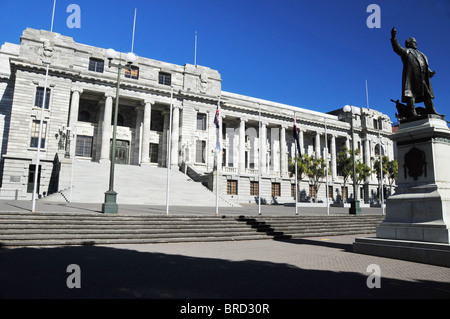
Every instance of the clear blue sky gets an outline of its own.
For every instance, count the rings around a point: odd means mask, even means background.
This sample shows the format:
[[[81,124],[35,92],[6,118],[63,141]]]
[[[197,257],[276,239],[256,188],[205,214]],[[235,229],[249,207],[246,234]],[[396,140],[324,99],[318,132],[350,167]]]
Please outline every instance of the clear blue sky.
[[[57,0],[54,27],[53,31],[72,37],[78,42],[99,47],[112,48],[126,52],[131,50],[132,28],[135,7],[137,15],[134,51],[137,55],[181,65],[194,62],[194,33],[198,30],[198,44],[197,63],[217,70],[222,74],[222,90],[324,112],[334,110],[349,104],[366,107],[366,79],[368,84],[370,107],[384,112],[395,122],[395,106],[389,99],[401,99],[401,80],[402,64],[400,58],[393,52],[389,41],[391,28],[395,25],[400,44],[413,35],[418,43],[418,49],[427,55],[431,69],[438,72],[432,80],[437,111],[450,117],[450,0],[444,0],[275,0],[108,0]],[[50,30],[53,0],[0,0],[0,43],[8,42],[19,43],[22,32],[26,27]],[[373,3],[379,5],[381,10],[381,28],[368,28],[365,21],[370,14],[366,12],[367,6]],[[81,10],[81,28],[67,28],[66,21],[70,14],[66,12],[68,4],[78,4]]]

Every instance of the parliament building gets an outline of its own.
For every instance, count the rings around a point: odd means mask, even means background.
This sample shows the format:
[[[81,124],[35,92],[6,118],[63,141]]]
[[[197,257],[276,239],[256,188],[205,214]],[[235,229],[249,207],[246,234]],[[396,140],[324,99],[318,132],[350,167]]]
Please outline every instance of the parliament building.
[[[140,170],[160,175],[168,166],[192,185],[201,185],[209,193],[215,193],[217,181],[220,198],[229,203],[256,203],[259,191],[264,204],[293,203],[295,196],[295,177],[289,173],[289,162],[295,155],[295,143],[292,133],[295,113],[299,130],[299,144],[302,153],[326,159],[329,165],[328,192],[332,204],[344,204],[353,194],[351,177],[344,189],[344,181],[338,169],[337,155],[344,146],[351,147],[351,132],[350,119],[342,110],[343,105],[338,105],[328,113],[324,113],[224,91],[220,72],[207,67],[189,64],[177,65],[139,56],[129,70],[122,70],[117,120],[116,153],[111,155],[114,109],[118,71],[116,67],[109,67],[104,48],[77,43],[72,38],[47,31],[27,28],[20,38],[20,44],[4,43],[0,51],[0,199],[32,199],[34,174],[38,174],[38,193],[41,198],[56,196],[67,200],[67,190],[73,185],[92,193],[96,181],[101,180],[108,184],[110,156],[115,156],[116,164],[123,172]],[[355,143],[360,152],[357,158],[372,168],[381,141],[382,153],[394,160],[394,145],[390,139],[392,124],[388,116],[372,109],[358,107],[354,123]],[[358,197],[367,205],[378,201],[378,180],[373,173],[370,178],[360,184]],[[323,203],[326,198],[326,187],[322,186],[316,195],[308,177],[300,180],[298,200],[306,204],[316,197]],[[220,170],[216,175],[217,143],[216,125],[213,120],[220,102]],[[135,185],[128,185],[129,193],[147,183],[142,172],[142,180],[135,179]],[[41,116],[43,118],[39,167],[36,168]],[[136,196],[133,200],[137,204],[153,202]],[[114,60],[125,64],[125,53]],[[154,184],[155,189],[165,190],[166,184]],[[73,173],[74,166],[90,174]],[[79,201],[90,201],[88,193]],[[46,69],[48,65],[48,79],[46,84]],[[48,89],[44,99],[44,89],[47,85]],[[103,194],[108,188],[98,190]],[[115,184],[120,183],[119,175]]]

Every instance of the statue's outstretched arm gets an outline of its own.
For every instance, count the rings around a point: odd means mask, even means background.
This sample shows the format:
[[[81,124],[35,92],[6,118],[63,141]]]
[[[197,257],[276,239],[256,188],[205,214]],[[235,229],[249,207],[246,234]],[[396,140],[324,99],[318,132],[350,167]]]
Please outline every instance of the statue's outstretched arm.
[[[394,26],[391,31],[391,42],[394,52],[401,56],[404,53],[405,49],[399,45],[396,35],[397,32]]]

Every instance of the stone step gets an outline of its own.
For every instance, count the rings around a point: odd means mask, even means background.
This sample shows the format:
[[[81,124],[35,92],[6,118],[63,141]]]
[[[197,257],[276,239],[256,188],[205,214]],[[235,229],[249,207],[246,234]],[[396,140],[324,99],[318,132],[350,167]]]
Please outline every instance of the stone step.
[[[382,216],[369,216],[351,217],[345,216],[259,217],[255,218],[242,216],[157,216],[149,215],[129,216],[107,215],[87,213],[0,213],[0,246],[40,246],[63,245],[83,245],[123,243],[157,243],[171,242],[240,240],[283,239],[352,234],[363,234],[375,232],[376,226],[383,220]]]
[[[166,205],[167,169],[159,167],[126,165],[115,165],[114,189],[117,193],[117,203],[125,204]],[[103,203],[104,195],[109,186],[109,163],[86,162],[76,159],[72,181],[72,190],[70,191],[70,181],[69,176],[65,176],[60,182],[59,186],[61,191],[41,199],[42,201],[65,202],[70,198],[72,202],[87,203]],[[209,206],[214,207],[216,202],[216,196],[200,183],[195,182],[189,177],[176,169],[170,169],[170,182],[169,205],[189,205],[194,202],[196,206]],[[225,207],[240,206],[219,197],[219,207]]]

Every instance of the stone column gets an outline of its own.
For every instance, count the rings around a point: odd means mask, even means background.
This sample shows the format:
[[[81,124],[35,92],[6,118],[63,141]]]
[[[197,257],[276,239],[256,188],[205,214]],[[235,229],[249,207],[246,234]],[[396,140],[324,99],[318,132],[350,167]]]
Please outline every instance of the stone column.
[[[371,167],[370,158],[370,145],[369,140],[366,136],[366,139],[364,141],[364,161],[367,166]]]
[[[245,124],[246,120],[242,119],[241,119],[240,123],[239,134],[239,173],[244,173],[245,171]]]
[[[281,126],[280,135],[280,170],[281,176],[286,176],[287,174],[287,153],[286,136],[286,132],[287,124],[286,126],[285,124]]]
[[[320,158],[321,157],[320,146],[320,133],[318,132],[316,132],[315,142],[315,146],[314,151],[315,149],[315,154],[316,158]]]
[[[150,130],[151,120],[151,105],[154,104],[154,100],[146,99],[143,101],[144,107],[143,124],[143,128],[141,146],[141,164],[150,164],[149,149]]]
[[[114,95],[111,91],[104,94],[106,98],[104,109],[102,127],[102,138],[101,149],[100,162],[109,161],[110,159],[110,143],[112,132],[112,127],[111,123],[112,115],[113,97]]]
[[[135,130],[135,135],[133,147],[133,163],[138,165],[141,163],[142,143],[142,138],[143,116],[143,110],[138,104],[135,108],[136,113]]]
[[[346,147],[348,150],[349,151],[351,150],[350,139],[349,135],[348,137],[347,135],[345,143]]]
[[[304,130],[302,129],[300,129],[299,134],[299,144],[300,150],[302,153],[303,154],[298,154],[298,156],[305,154],[304,141]]]
[[[334,134],[332,134],[331,137],[331,152],[330,150],[331,156],[331,169],[332,177],[334,180],[337,176],[337,163],[336,144],[336,138]]]
[[[261,156],[261,161],[260,166],[261,174],[265,174],[266,172],[266,156],[267,150],[266,146],[267,140],[267,127],[266,129],[267,123],[263,122],[261,124],[261,130],[260,135],[261,143],[260,141],[261,149],[260,148]]]
[[[173,106],[173,110],[172,129],[171,150],[171,166],[177,166],[178,164],[178,158],[179,126],[179,121],[181,105],[182,104],[176,103]]]
[[[165,167],[168,167],[168,154],[168,149],[169,127],[169,123],[170,115],[169,111],[163,111],[164,120],[163,121],[163,130],[162,139],[161,156],[161,160],[162,164],[161,165]]]
[[[70,90],[72,90],[71,104],[69,118],[69,127],[71,128],[71,132],[74,133],[76,132],[77,125],[78,119],[79,108],[80,94],[84,91],[80,88],[78,87],[74,87]],[[69,151],[70,155],[74,154],[76,146],[76,140],[74,140],[74,139],[73,133],[70,137],[70,149]]]

